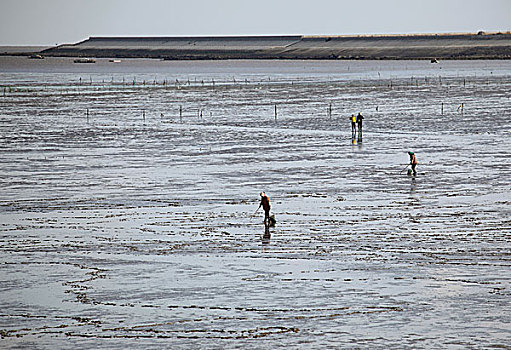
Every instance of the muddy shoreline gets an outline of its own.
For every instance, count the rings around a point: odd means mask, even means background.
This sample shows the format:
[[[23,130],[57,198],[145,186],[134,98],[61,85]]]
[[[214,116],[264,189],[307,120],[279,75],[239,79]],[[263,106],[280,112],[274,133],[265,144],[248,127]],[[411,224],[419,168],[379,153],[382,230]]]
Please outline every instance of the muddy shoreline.
[[[0,345],[1,349],[196,348],[254,349],[269,348],[451,349],[511,347],[511,213],[509,92],[511,88],[511,61],[441,61],[436,65],[419,61],[166,61],[135,59],[114,63],[99,59],[95,65],[81,65],[68,58],[29,59],[0,56],[0,256]],[[266,229],[260,210],[255,216],[261,190],[269,194],[277,225]],[[363,141],[352,142],[349,116],[360,111],[365,117]],[[412,149],[419,159],[418,176],[408,176],[403,170]]]

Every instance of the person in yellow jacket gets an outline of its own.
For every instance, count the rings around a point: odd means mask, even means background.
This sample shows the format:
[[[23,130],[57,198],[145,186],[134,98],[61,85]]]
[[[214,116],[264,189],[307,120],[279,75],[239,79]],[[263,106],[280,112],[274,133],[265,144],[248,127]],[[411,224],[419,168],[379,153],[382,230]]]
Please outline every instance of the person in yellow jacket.
[[[351,121],[352,131],[352,138],[355,138],[356,132],[356,118],[354,114],[352,114],[351,118],[350,116]]]

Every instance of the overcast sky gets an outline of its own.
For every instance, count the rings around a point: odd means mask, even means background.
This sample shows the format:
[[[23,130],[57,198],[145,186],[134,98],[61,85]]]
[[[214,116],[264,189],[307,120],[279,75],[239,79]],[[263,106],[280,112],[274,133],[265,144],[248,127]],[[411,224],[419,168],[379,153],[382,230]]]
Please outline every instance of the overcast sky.
[[[252,35],[291,34],[316,35],[434,33],[454,32],[511,31],[511,0],[313,0],[149,0],[0,0],[0,45],[51,45],[77,42],[92,36],[127,36]]]

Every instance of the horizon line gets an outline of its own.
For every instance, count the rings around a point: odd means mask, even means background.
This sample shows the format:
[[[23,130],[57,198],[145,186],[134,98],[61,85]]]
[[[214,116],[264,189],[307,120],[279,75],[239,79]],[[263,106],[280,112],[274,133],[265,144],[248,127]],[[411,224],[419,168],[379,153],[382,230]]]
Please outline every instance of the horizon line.
[[[280,37],[292,37],[313,38],[346,38],[350,37],[357,38],[382,37],[405,37],[414,36],[418,37],[425,36],[438,36],[461,35],[507,35],[511,34],[511,30],[494,30],[490,31],[480,30],[479,31],[455,32],[421,32],[395,33],[351,34],[267,34],[230,34],[226,35],[222,34],[215,34],[211,35],[207,34],[191,35],[93,35],[75,42],[67,43],[43,44],[0,44],[0,47],[24,47],[37,46],[52,47],[56,46],[81,43],[81,42],[92,39],[111,38],[132,38],[136,39],[143,38],[227,38]]]

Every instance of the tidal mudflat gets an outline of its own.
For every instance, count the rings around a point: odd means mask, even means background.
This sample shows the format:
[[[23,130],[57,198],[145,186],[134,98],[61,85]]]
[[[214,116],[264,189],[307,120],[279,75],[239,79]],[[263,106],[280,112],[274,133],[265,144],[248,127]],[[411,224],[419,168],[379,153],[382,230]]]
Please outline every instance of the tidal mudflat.
[[[42,61],[0,56],[0,348],[280,348],[439,348],[511,348],[511,151],[511,61],[349,61],[221,61],[177,62],[149,60],[98,61],[94,64],[73,64],[72,59],[47,58]],[[270,196],[278,224],[266,231],[261,212],[254,215],[261,190]],[[349,115],[360,112],[365,116],[363,142],[352,142]],[[405,175],[409,149],[415,152],[419,161],[417,177]]]

